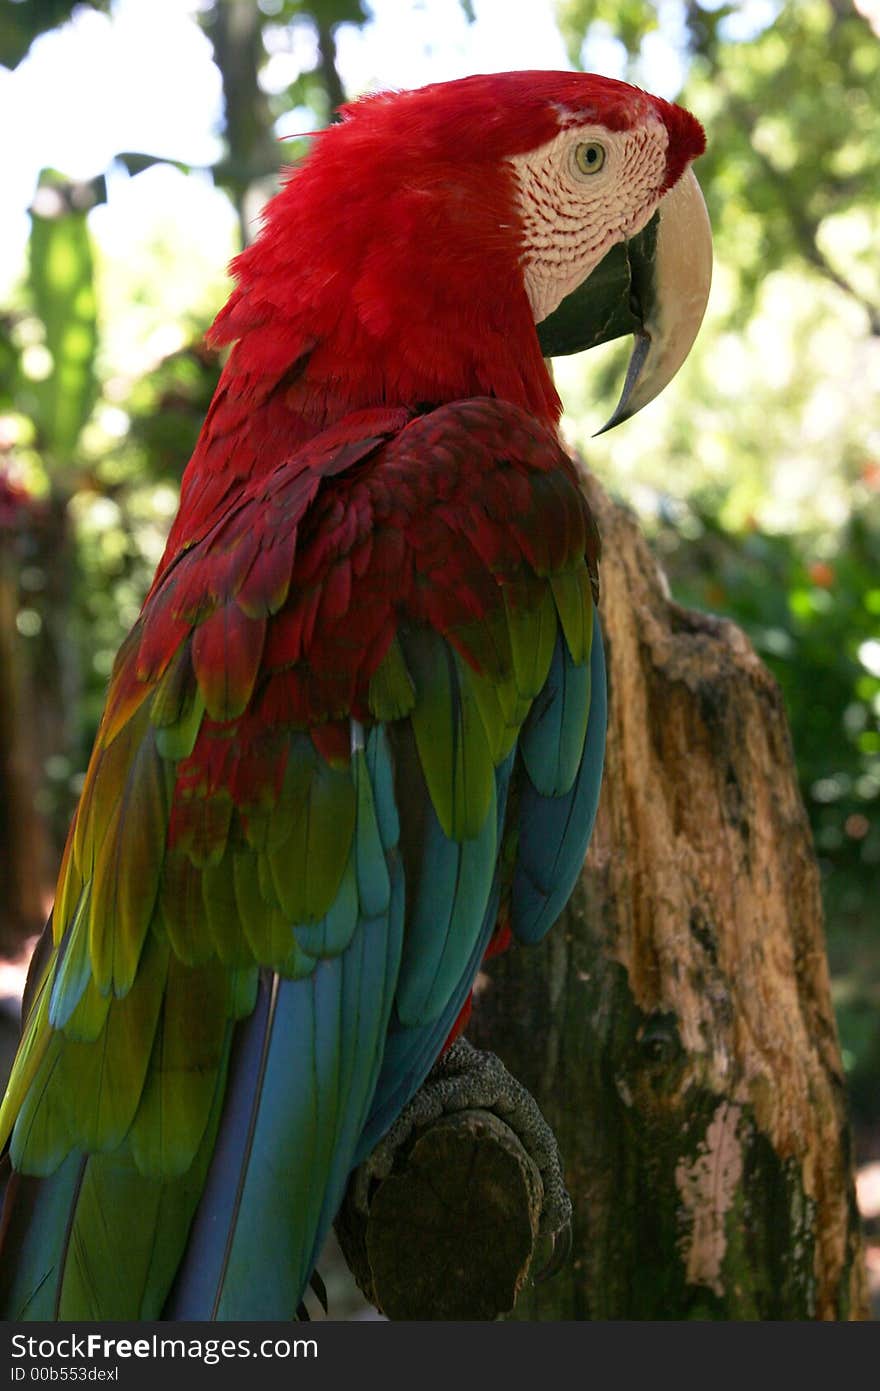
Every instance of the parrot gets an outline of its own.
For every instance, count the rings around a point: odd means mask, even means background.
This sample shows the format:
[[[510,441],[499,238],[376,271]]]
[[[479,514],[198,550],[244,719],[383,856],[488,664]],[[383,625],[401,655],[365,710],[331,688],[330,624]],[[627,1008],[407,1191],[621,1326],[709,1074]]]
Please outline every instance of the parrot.
[[[179,509],[141,612],[115,659],[100,726],[60,865],[52,912],[28,972],[21,1039],[0,1114],[7,1179],[1,1229],[0,1314],[11,1320],[270,1320],[296,1318],[350,1177],[408,1105],[462,1026],[483,959],[512,942],[537,943],[560,915],[581,870],[599,798],[607,717],[606,673],[597,612],[599,535],[559,428],[561,409],[549,359],[632,334],[632,356],[612,426],[648,404],[674,376],[692,346],[708,299],[712,234],[692,163],[706,146],[702,125],[686,109],[619,80],[576,72],[512,71],[369,94],[343,106],[266,205],[258,235],[232,262],[233,288],[209,335],[228,355],[182,484]]]

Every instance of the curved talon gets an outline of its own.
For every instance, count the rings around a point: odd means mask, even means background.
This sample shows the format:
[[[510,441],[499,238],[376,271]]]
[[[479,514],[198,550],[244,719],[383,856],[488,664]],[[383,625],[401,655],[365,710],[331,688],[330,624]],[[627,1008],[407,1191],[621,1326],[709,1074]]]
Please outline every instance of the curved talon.
[[[556,1232],[551,1235],[552,1248],[549,1260],[532,1278],[532,1285],[544,1283],[558,1274],[569,1258],[572,1250],[572,1227],[570,1221],[566,1221],[564,1225]]]

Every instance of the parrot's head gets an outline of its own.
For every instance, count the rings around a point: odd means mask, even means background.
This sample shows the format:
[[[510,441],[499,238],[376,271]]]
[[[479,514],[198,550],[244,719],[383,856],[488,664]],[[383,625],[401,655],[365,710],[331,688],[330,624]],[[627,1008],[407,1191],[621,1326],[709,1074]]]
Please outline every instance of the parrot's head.
[[[711,272],[711,238],[706,210],[689,163],[704,150],[703,129],[688,111],[627,84],[588,74],[537,71],[475,76],[410,91],[376,94],[342,108],[341,120],[316,136],[309,154],[268,207],[263,231],[233,265],[240,284],[215,325],[215,341],[251,337],[253,350],[274,360],[286,340],[286,368],[296,359],[331,413],[334,390],[350,406],[427,403],[472,394],[498,394],[555,423],[561,408],[544,361],[632,332],[636,341],[621,401],[609,425],[632,414],[663,389],[686,357],[704,314]]]

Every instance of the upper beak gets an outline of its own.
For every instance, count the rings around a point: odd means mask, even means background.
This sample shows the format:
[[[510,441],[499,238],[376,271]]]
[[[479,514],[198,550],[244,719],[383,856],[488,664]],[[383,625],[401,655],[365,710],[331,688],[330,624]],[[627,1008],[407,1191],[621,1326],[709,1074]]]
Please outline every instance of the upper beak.
[[[634,344],[621,397],[604,431],[630,417],[656,397],[675,375],[689,353],[703,319],[711,282],[712,256],[711,230],[705,203],[693,171],[689,168],[662,200],[653,218],[638,235],[612,248],[585,281],[536,327],[545,357],[577,352],[628,333],[634,334]]]

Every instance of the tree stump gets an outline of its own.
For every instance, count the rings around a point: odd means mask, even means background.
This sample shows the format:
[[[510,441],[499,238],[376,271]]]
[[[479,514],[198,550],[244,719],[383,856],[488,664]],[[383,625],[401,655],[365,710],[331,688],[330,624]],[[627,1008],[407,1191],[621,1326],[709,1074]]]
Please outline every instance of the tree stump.
[[[514,1316],[532,1319],[846,1320],[868,1317],[842,1067],[830,997],[817,866],[799,793],[781,692],[734,624],[677,607],[633,518],[590,480],[584,483],[603,538],[601,613],[609,666],[610,726],[602,799],[584,874],[567,910],[541,946],[498,957],[481,977],[469,1038],[492,1049],[533,1094],[559,1139],[574,1209],[572,1258],[554,1280],[522,1291]],[[438,1317],[436,1291],[448,1283],[449,1268],[405,1188],[385,1195],[381,1217],[409,1247],[406,1262],[381,1271],[385,1288],[370,1295],[390,1309],[415,1262],[437,1279],[424,1278],[400,1317]],[[420,1182],[454,1185],[447,1134],[433,1174],[422,1165]],[[482,1201],[476,1184],[465,1185],[471,1211]],[[470,1252],[479,1263],[486,1233]]]

